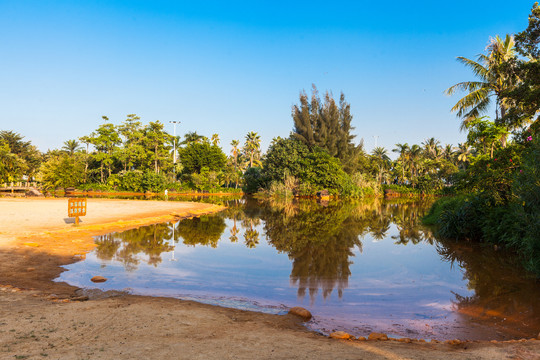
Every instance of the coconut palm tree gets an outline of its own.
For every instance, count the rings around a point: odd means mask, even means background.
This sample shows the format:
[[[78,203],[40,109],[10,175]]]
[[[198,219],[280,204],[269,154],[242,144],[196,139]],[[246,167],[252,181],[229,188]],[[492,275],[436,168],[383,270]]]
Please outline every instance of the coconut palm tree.
[[[455,148],[450,144],[446,144],[442,151],[442,155],[444,159],[453,163],[455,159]]]
[[[216,145],[215,146],[219,145],[220,141],[219,135],[217,134],[213,134],[211,137],[211,141],[212,145]]]
[[[432,159],[437,159],[437,158],[440,153],[439,149],[440,141],[439,141],[433,137],[428,139],[427,139],[421,144],[424,146],[424,150],[427,156],[428,157]]]
[[[468,144],[466,143],[460,143],[459,142],[457,152],[456,150],[457,158],[458,162],[464,166],[466,169],[466,164],[467,164],[469,160],[468,159],[471,154],[470,148]]]
[[[239,140],[232,140],[230,144],[232,146],[231,153],[233,158],[233,162],[235,171],[237,170],[238,162],[238,157],[240,153],[241,149],[239,147]]]
[[[377,147],[373,149],[372,154],[373,158],[374,158],[379,170],[378,178],[380,183],[384,182],[383,181],[383,175],[384,171],[388,168],[390,161],[387,151],[384,147]]]
[[[253,167],[255,165],[262,166],[260,159],[260,137],[257,133],[252,131],[246,135],[246,140],[244,146],[244,150],[248,159],[247,164],[249,164],[249,167]]]
[[[201,143],[205,141],[206,137],[198,134],[197,132],[189,132],[184,135],[184,140],[180,144],[187,145],[191,143]]]
[[[70,156],[74,155],[74,153],[81,149],[80,144],[77,140],[68,140],[64,142],[64,147],[63,145],[62,150],[69,154]]]
[[[422,154],[422,149],[419,145],[415,144],[413,145],[412,145],[409,151],[408,162],[409,160],[409,167],[411,170],[412,176],[415,177],[418,175],[418,171]]]
[[[403,144],[399,143],[394,145],[397,147],[391,151],[395,152],[400,154],[399,155],[398,161],[400,162],[401,166],[402,174],[401,179],[402,177],[402,183],[406,182],[405,181],[405,167],[407,163],[409,149],[410,149],[408,144],[407,143]]]
[[[491,103],[491,99],[494,95],[496,103],[496,121],[505,116],[507,108],[504,102],[503,93],[514,86],[515,80],[509,65],[516,57],[513,36],[507,35],[503,41],[499,36],[493,37],[487,48],[488,54],[479,54],[477,62],[464,57],[458,57],[457,60],[470,68],[479,80],[477,81],[465,81],[452,86],[444,91],[448,95],[452,95],[460,90],[468,93],[455,104],[451,111],[456,112],[458,117],[462,118],[461,130],[464,130],[469,121],[478,117],[487,111]]]

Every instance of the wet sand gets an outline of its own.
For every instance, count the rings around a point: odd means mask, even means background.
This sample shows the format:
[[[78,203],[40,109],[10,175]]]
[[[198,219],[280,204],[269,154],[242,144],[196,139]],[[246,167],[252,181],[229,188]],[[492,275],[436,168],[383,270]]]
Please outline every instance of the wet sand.
[[[218,211],[220,207],[209,204],[131,200],[88,199],[88,214],[78,228],[65,221],[67,217],[67,199],[18,199],[0,198],[0,359],[26,358],[77,359],[83,358],[98,359],[169,358],[204,359],[250,358],[393,359],[540,359],[540,340],[530,340],[495,343],[488,342],[436,343],[384,341],[365,341],[335,340],[307,331],[296,317],[264,314],[217,307],[182,300],[84,291],[65,284],[52,282],[62,270],[61,266],[77,261],[94,247],[92,236],[130,228]]]

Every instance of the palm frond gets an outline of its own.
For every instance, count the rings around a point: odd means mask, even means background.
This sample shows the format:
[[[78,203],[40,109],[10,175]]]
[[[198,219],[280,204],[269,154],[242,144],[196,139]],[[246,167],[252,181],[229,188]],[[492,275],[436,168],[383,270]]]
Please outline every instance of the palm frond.
[[[463,57],[459,56],[461,57],[457,57],[457,60],[462,63],[466,66],[472,69],[473,73],[477,76],[482,79],[486,79],[489,75],[489,69],[483,65],[473,60]],[[479,58],[480,59],[482,55],[480,55]]]

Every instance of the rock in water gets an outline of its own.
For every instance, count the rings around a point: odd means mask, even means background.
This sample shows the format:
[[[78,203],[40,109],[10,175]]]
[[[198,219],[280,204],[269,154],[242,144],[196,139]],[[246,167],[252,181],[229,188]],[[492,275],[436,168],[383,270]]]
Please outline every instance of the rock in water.
[[[310,320],[312,318],[312,314],[307,310],[305,308],[299,307],[294,307],[289,310],[289,314],[292,314],[298,316],[302,318],[306,321]]]
[[[335,332],[334,332],[329,335],[331,338],[338,339],[343,339],[347,340],[352,338],[353,336],[345,332],[341,331],[337,331]]]
[[[369,334],[368,339],[369,340],[388,340],[388,336],[386,334],[382,333],[374,333],[376,332]]]
[[[97,283],[99,283],[107,281],[107,278],[100,276],[95,276],[91,278],[91,281]]]

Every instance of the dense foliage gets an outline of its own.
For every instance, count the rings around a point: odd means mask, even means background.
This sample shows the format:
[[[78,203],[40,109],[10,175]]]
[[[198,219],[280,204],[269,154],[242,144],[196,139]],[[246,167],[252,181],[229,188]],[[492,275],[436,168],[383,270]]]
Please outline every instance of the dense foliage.
[[[515,48],[513,38],[507,35],[504,41],[498,37],[494,38],[488,48],[488,53],[479,57],[483,64],[464,61],[466,65],[471,66],[481,81],[460,83],[450,89],[461,88],[469,93],[454,106],[463,121],[462,125],[468,132],[468,142],[474,150],[468,157],[466,166],[453,177],[454,191],[461,195],[448,199],[441,199],[435,203],[425,221],[437,225],[439,234],[445,238],[476,240],[505,246],[521,254],[526,267],[540,276],[540,148],[538,112],[540,112],[538,71],[540,30],[540,8],[536,2],[529,18],[529,28],[516,35]],[[496,117],[494,122],[480,115],[486,111],[490,92],[496,99]],[[519,59],[517,52],[528,57]]]

